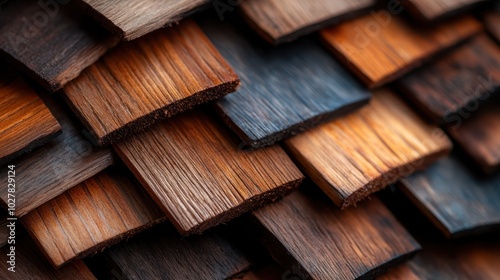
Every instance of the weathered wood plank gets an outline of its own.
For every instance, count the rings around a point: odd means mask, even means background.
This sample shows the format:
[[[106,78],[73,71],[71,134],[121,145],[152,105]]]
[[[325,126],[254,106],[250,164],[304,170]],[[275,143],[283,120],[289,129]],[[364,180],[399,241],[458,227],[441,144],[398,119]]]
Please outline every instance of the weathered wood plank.
[[[423,122],[406,104],[393,93],[385,90],[376,92],[370,104],[356,112],[323,125],[285,141],[285,145],[292,155],[303,168],[304,172],[342,209],[353,205],[372,193],[381,189],[403,177],[425,167],[450,151],[452,144],[441,129]]]
[[[26,215],[21,220],[26,229],[37,243],[53,266],[60,267],[68,262],[96,252],[151,226],[165,219],[164,215],[147,194],[124,170],[116,169],[103,172],[91,178],[32,211]]]
[[[405,8],[415,17],[421,20],[427,21],[431,21],[439,19],[454,14],[465,11],[474,7],[482,3],[491,2],[490,0],[403,0],[402,3]]]
[[[479,33],[482,29],[481,23],[472,17],[466,16],[454,19],[437,25],[432,28],[415,26],[408,23],[400,17],[394,16],[385,17],[377,20],[373,15],[368,15],[322,30],[321,35],[327,47],[355,74],[370,88],[376,88],[393,81],[427,61],[438,53],[442,52]]]
[[[26,84],[21,78],[14,75],[7,75],[6,70],[8,66],[2,65],[2,67],[7,67],[0,71],[0,166],[23,154],[28,152],[44,144],[61,133],[61,126],[35,91]]]
[[[250,266],[250,261],[245,254],[225,238],[224,234],[217,232],[212,232],[197,236],[181,237],[171,225],[162,225],[151,231],[138,236],[129,242],[112,248],[105,253],[117,274],[126,279],[225,279],[243,271]]]
[[[106,145],[128,136],[157,122],[161,119],[169,117],[200,104],[223,96],[235,90],[239,83],[239,79],[208,39],[193,21],[185,20],[177,26],[159,31],[134,41],[125,43],[108,53],[99,61],[85,70],[78,78],[65,86],[64,90],[69,103],[100,145]]]
[[[433,121],[441,124],[449,122],[458,117],[469,107],[473,107],[487,99],[500,88],[500,47],[484,34],[482,34],[450,53],[444,56],[428,67],[424,67],[402,79],[398,82],[399,86],[406,95],[410,99]]]
[[[119,37],[113,36],[92,21],[83,16],[75,5],[66,1],[38,1],[20,0],[18,1],[10,1],[4,5],[0,11],[0,52],[12,63],[25,72],[50,91],[55,91],[59,89],[71,80],[77,77],[83,69],[92,64],[109,49],[119,42]]]
[[[205,32],[242,78],[242,84],[238,91],[217,101],[216,108],[228,126],[247,144],[253,147],[260,147],[272,144],[308,129],[331,118],[340,116],[360,107],[368,102],[370,94],[339,65],[327,52],[309,38],[278,47],[263,46],[258,38],[247,38],[244,26],[236,26],[231,22],[222,23],[204,18],[199,21]]]
[[[276,260],[287,267],[294,263],[295,271],[294,275],[300,279],[354,279],[371,276],[383,268],[409,256],[418,250],[420,246],[412,237],[397,221],[378,199],[363,202],[357,207],[342,211],[338,209],[321,194],[307,194],[297,191],[280,201],[264,207],[254,212],[253,215],[262,226],[262,240]]]
[[[114,159],[111,150],[98,148],[92,145],[84,136],[82,132],[83,128],[76,118],[62,105],[63,101],[47,94],[40,94],[43,100],[60,124],[62,129],[62,134],[42,147],[11,162],[15,167],[17,181],[21,182],[16,189],[16,216],[20,217],[46,202],[105,169],[113,163]],[[7,205],[7,184],[0,184],[0,199]],[[7,182],[7,173],[4,168],[0,174],[0,181]]]
[[[301,182],[303,176],[283,150],[278,146],[251,151],[239,150],[237,141],[228,131],[211,116],[200,111],[192,111],[171,119],[115,145],[115,149],[122,159],[161,207],[178,230],[183,234],[199,233],[218,224],[226,222],[246,212],[283,196],[287,194]]]
[[[273,44],[278,44],[292,41],[305,34],[311,33],[329,25],[335,24],[352,17],[362,12],[375,5],[376,0],[340,0],[334,1],[324,0],[310,1],[292,0],[285,3],[279,0],[247,0],[241,2],[241,9],[245,18],[249,23],[264,39]]]

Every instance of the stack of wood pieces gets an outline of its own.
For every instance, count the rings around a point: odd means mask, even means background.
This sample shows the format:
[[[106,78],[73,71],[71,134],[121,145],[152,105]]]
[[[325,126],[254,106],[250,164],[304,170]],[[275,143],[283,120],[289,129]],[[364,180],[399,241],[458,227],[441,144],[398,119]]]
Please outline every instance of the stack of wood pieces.
[[[458,279],[496,279],[500,274],[499,244],[500,218],[500,11],[491,0],[328,1],[227,0],[197,1],[9,0],[0,2],[0,202],[0,279]]]

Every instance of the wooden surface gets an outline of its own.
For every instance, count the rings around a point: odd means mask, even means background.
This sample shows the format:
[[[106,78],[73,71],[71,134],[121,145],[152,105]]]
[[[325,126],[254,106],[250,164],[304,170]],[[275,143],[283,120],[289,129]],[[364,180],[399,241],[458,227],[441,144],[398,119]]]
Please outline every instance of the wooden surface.
[[[7,214],[3,214],[3,212],[0,216],[0,248],[7,244],[10,233],[11,232],[9,228],[7,228],[8,223],[7,216],[8,218]]]
[[[0,251],[0,279],[19,280],[33,279],[42,280],[62,280],[71,279],[92,280],[96,279],[95,277],[88,268],[82,261],[77,261],[66,266],[58,270],[54,270],[45,260],[43,255],[37,249],[33,241],[26,236],[21,237],[23,238],[18,238],[16,244],[16,264],[15,273],[8,270],[7,256],[10,252],[10,246],[4,246]]]
[[[39,206],[103,170],[112,164],[114,160],[111,149],[99,149],[92,145],[83,135],[81,124],[70,113],[68,109],[62,106],[63,101],[43,93],[41,96],[62,127],[62,134],[45,145],[11,162],[16,168],[16,181],[21,182],[16,189],[16,215],[20,217]],[[7,184],[0,184],[0,199],[7,204]],[[7,173],[3,168],[0,177],[0,181],[7,182]]]
[[[81,71],[93,63],[102,55],[119,41],[118,37],[112,36],[97,24],[80,15],[80,11],[72,3],[60,5],[53,1],[45,1],[40,4],[36,1],[20,0],[18,1],[9,1],[0,12],[0,50],[11,62],[31,76],[50,91],[55,91],[71,80],[78,76]]]
[[[482,3],[489,2],[489,0],[403,0],[401,2],[404,8],[408,9],[409,12],[417,18],[423,20],[430,21],[438,19],[464,10],[469,9],[475,5]]]
[[[125,43],[104,56],[101,60],[87,69],[76,79],[64,88],[68,101],[99,143],[105,145],[143,129],[163,118],[169,117],[200,104],[220,97],[235,90],[239,83],[239,79],[215,48],[192,20],[186,20],[177,26],[159,31],[134,41]]]
[[[286,267],[295,262],[296,270],[301,274],[298,279],[350,279],[356,279],[360,277],[370,277],[384,267],[388,266],[402,258],[406,258],[421,247],[397,221],[379,200],[375,199],[361,203],[358,207],[342,211],[338,209],[321,194],[307,194],[297,191],[280,201],[262,208],[254,212],[253,216],[261,223],[264,233],[261,238],[275,259]]]
[[[216,102],[216,107],[223,119],[243,141],[253,147],[259,147],[269,145],[303,131],[329,119],[349,112],[367,103],[370,95],[320,46],[309,38],[279,47],[263,46],[259,38],[248,38],[246,29],[231,22],[221,23],[214,19],[201,19],[199,23],[210,38],[242,78],[242,84],[237,92],[226,96]]]
[[[476,174],[466,166],[466,162],[454,156],[450,156],[439,161],[427,169],[402,180],[401,187],[404,192],[439,229],[448,237],[459,237],[493,229],[500,228],[500,206],[498,202],[500,198],[500,176],[487,177]]]
[[[351,114],[325,124],[288,140],[284,143],[291,154],[303,168],[305,172],[339,207],[344,208],[354,205],[367,196],[429,164],[448,153],[451,148],[451,143],[442,130],[434,126],[426,124],[407,106],[394,94],[388,91],[377,91],[369,105]]]
[[[354,16],[362,12],[375,5],[376,0],[344,0],[330,1],[326,0],[310,1],[292,0],[285,3],[279,0],[247,0],[241,2],[241,9],[244,16],[252,27],[265,39],[272,44],[277,44],[292,41],[303,35],[312,32]]]
[[[26,153],[42,145],[59,134],[61,130],[61,126],[35,91],[28,86],[22,79],[13,75],[9,75],[1,71],[0,76],[0,165],[4,164],[24,153]],[[7,67],[4,64],[0,67]]]
[[[483,34],[438,60],[434,63],[415,72],[402,79],[398,83],[403,92],[434,122],[442,124],[459,117],[472,104],[476,104],[485,100],[493,94],[500,88],[500,47],[487,36]]]
[[[469,16],[453,19],[430,28],[426,27],[419,28],[411,25],[399,17],[393,16],[389,21],[385,20],[380,23],[370,14],[323,30],[321,36],[327,47],[355,74],[370,88],[379,87],[400,77],[429,59],[438,53],[450,48],[481,31],[483,26],[475,19]]]
[[[500,170],[500,98],[495,98],[492,100],[488,100],[486,104],[480,105],[475,112],[466,111],[467,118],[460,119],[456,118],[453,122],[449,124],[448,131],[450,135],[460,146],[482,169],[486,173],[492,173]]]
[[[137,279],[225,279],[246,269],[250,266],[250,260],[233,243],[228,241],[222,233],[215,232],[184,238],[180,236],[169,223],[156,228],[152,231],[143,234],[124,244],[112,248],[106,252],[111,264],[123,278],[132,280]]]
[[[484,23],[485,23],[487,29],[494,38],[499,42],[500,42],[500,4],[497,4],[496,8],[488,11],[482,14],[482,18]]]
[[[84,5],[93,17],[110,30],[115,33],[119,34],[126,40],[132,40],[147,34],[155,30],[174,23],[178,21],[198,7],[209,3],[211,1],[205,0],[179,0],[175,1],[151,0],[146,1],[134,0],[123,1],[117,0],[113,1],[105,0],[81,0]]]
[[[109,246],[163,220],[164,216],[161,211],[143,189],[123,169],[115,169],[103,172],[89,179],[29,213],[22,218],[22,223],[45,254],[54,267],[58,267],[76,258],[81,258],[92,253],[98,252],[104,248]]]
[[[193,111],[171,119],[115,145],[115,150],[160,206],[179,231],[183,234],[198,233],[218,224],[227,222],[241,214],[285,195],[300,183],[302,175],[282,149],[278,146],[252,151],[239,150],[237,141],[226,129],[209,115],[200,111]]]
[[[497,279],[500,274],[500,255],[497,253],[500,249],[500,242],[491,238],[484,240],[478,239],[474,240],[466,240],[461,242],[447,243],[440,241],[436,241],[424,240],[423,246],[423,250],[408,262],[388,271],[387,273],[377,278],[380,280],[396,280],[403,279],[407,280],[420,279],[424,280],[429,279],[456,280],[454,279]]]

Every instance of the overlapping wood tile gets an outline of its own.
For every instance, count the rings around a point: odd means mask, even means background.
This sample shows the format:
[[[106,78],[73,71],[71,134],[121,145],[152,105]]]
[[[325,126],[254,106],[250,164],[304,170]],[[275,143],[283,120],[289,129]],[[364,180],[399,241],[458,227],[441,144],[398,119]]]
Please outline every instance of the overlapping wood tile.
[[[475,174],[457,156],[450,156],[439,161],[424,171],[418,172],[409,177],[402,180],[401,185],[403,191],[440,230],[448,237],[456,237],[488,230],[495,227],[500,228],[500,193],[500,176],[486,177]]]
[[[476,5],[481,3],[490,2],[490,0],[403,0],[402,3],[405,8],[408,9],[411,14],[418,18],[423,20],[430,21],[447,16],[454,13],[468,9]]]
[[[11,162],[15,167],[17,181],[22,182],[16,189],[16,215],[20,217],[39,206],[103,170],[113,163],[113,157],[111,149],[100,149],[92,145],[83,135],[81,125],[62,104],[63,100],[42,94],[41,96],[45,103],[54,115],[62,127],[62,134],[42,147]],[[7,204],[7,184],[0,184],[0,197],[4,204]],[[7,172],[1,172],[0,177],[1,181],[7,182]]]
[[[22,219],[23,224],[47,257],[54,267],[58,267],[77,258],[81,258],[111,245],[140,231],[164,220],[164,215],[140,185],[136,183],[124,170],[116,169],[103,172],[89,179],[25,215]]]
[[[480,32],[483,28],[479,21],[469,16],[453,19],[430,28],[426,27],[419,28],[406,22],[400,17],[392,16],[380,21],[371,14],[322,30],[321,35],[327,47],[370,88],[378,87],[392,81],[420,65],[438,53],[450,48]]]
[[[45,260],[43,255],[37,249],[35,243],[26,236],[18,238],[15,247],[15,272],[9,271],[8,255],[10,252],[10,246],[4,246],[0,251],[0,279],[21,280],[31,279],[44,280],[63,280],[70,279],[93,280],[96,278],[85,264],[83,261],[77,261],[57,270],[51,267]]]
[[[208,114],[200,111],[194,111],[175,117],[115,145],[116,151],[164,211],[179,231],[183,234],[198,233],[218,224],[226,222],[241,214],[285,195],[298,185],[302,179],[302,175],[279,145],[253,151],[238,150],[238,143],[234,136]]]
[[[277,47],[263,46],[259,39],[247,37],[243,27],[237,27],[231,22],[220,23],[203,18],[200,23],[209,37],[242,78],[242,84],[238,91],[217,101],[215,106],[225,122],[247,144],[253,147],[259,147],[269,145],[303,131],[329,119],[345,114],[366,104],[371,95],[353,78],[320,46],[310,39],[303,39],[293,43]]]
[[[330,122],[288,140],[284,143],[291,154],[303,168],[305,172],[339,207],[344,208],[354,205],[359,201],[369,195],[429,164],[448,153],[451,148],[451,143],[442,130],[424,122],[400,99],[391,92],[385,90],[376,92],[370,104],[354,113]]]
[[[357,279],[361,277],[370,277],[381,269],[409,256],[421,247],[397,221],[379,200],[375,199],[363,202],[357,207],[342,211],[320,194],[307,194],[297,191],[286,197],[282,200],[259,209],[252,214],[260,222],[262,234],[260,237],[275,259],[286,267],[291,267],[295,269],[294,275],[300,279]]]
[[[104,56],[100,61],[86,69],[80,76],[64,88],[68,101],[99,143],[105,145],[143,129],[163,118],[169,117],[204,102],[218,98],[235,90],[240,80],[196,24],[190,20],[185,20],[177,26],[159,31],[134,41],[125,43]]]
[[[78,8],[68,1],[38,1],[20,0],[18,1],[10,1],[3,6],[0,12],[0,50],[11,62],[24,71],[42,85],[51,91],[59,89],[65,84],[79,75],[82,70],[93,63],[109,49],[118,43],[119,38],[111,35],[97,24],[82,16]]]
[[[247,269],[251,264],[247,256],[232,243],[228,241],[223,233],[217,232],[212,232],[200,235],[182,238],[171,225],[162,225],[149,232],[145,233],[129,242],[112,248],[104,253],[109,257],[111,265],[117,269],[116,274],[126,279],[226,279]]]
[[[482,14],[482,19],[491,35],[495,37],[498,42],[500,42],[500,4],[497,4],[496,8],[494,9],[489,10]]]
[[[440,59],[428,67],[424,67],[402,79],[398,83],[403,92],[431,119],[437,123],[444,123],[449,122],[462,115],[470,107],[474,107],[494,94],[500,87],[500,47],[487,36],[483,34]]]
[[[429,279],[441,279],[445,280],[462,279],[497,279],[500,274],[500,256],[498,252],[500,249],[500,242],[489,239],[485,240],[477,240],[444,244],[442,242],[424,243],[423,250],[408,262],[388,271],[386,274],[382,275],[376,279],[383,280],[398,280],[402,279],[415,280],[420,279],[424,280]]]
[[[115,33],[119,34],[126,40],[132,40],[147,34],[155,30],[177,22],[185,16],[199,7],[209,3],[209,0],[180,0],[174,1],[150,0],[146,2],[138,0],[121,1],[117,0],[113,1],[105,0],[80,0],[93,17],[110,30]],[[235,9],[227,3],[222,3],[228,5],[231,9]],[[221,9],[225,8],[222,5]]]
[[[0,72],[0,165],[4,164],[16,157],[37,148],[58,135],[61,131],[61,127],[58,122],[36,92],[31,88],[20,78],[14,75],[7,75],[3,68]],[[7,67],[4,64],[0,67]]]
[[[450,135],[460,146],[482,169],[486,173],[491,173],[500,170],[500,99],[495,97],[484,104],[476,104],[470,107],[471,110],[465,110],[463,116],[453,118],[449,124],[448,131]]]
[[[330,1],[326,0],[312,1],[307,1],[295,0],[284,2],[277,0],[247,0],[241,2],[241,9],[245,17],[253,28],[265,39],[272,44],[277,44],[291,41],[305,34],[316,31],[323,27],[339,22],[355,15],[373,6],[377,2],[374,0],[346,0]]]

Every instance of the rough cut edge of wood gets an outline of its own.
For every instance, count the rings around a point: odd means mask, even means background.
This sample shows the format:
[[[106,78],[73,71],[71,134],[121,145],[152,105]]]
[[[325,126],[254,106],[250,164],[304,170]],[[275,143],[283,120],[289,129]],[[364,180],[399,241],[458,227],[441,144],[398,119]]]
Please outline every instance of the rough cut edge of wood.
[[[42,146],[58,136],[62,134],[62,132],[60,124],[58,123],[57,125],[58,127],[56,132],[51,134],[46,135],[33,141],[28,145],[20,150],[17,151],[5,157],[1,158],[0,159],[0,166],[4,165],[18,157],[22,155],[27,154],[36,149],[37,148],[42,147]]]
[[[320,36],[322,44],[338,59],[342,62],[343,65],[351,65],[347,69],[360,81],[371,90],[376,90],[387,84],[392,82],[399,78],[400,78],[416,69],[426,65],[431,62],[436,58],[447,52],[456,48],[467,42],[484,30],[484,26],[480,25],[478,29],[471,33],[459,39],[450,45],[439,49],[436,51],[428,54],[427,56],[418,58],[404,67],[400,67],[395,73],[390,74],[376,82],[372,82],[370,78],[360,69],[355,65],[350,62],[349,58],[345,56],[342,52],[337,51],[335,47],[328,42],[324,35]]]
[[[260,223],[257,217],[250,215],[249,220],[252,226],[255,230],[255,232],[259,232],[258,238],[270,254],[273,260],[285,267],[297,266],[301,267],[298,261],[293,258],[288,252],[285,246],[264,226]],[[368,271],[363,275],[357,279],[371,279],[387,270],[388,268],[396,266],[412,258],[422,249],[417,242],[413,251],[398,256],[388,261],[373,269]],[[304,269],[300,270],[307,273]],[[312,277],[308,275],[310,279]]]
[[[162,218],[128,231],[98,244],[84,251],[77,254],[72,258],[62,262],[54,263],[51,258],[46,252],[43,247],[36,238],[32,238],[36,244],[39,249],[54,269],[58,269],[63,266],[75,261],[86,257],[95,255],[116,244],[120,243],[121,241],[128,240],[135,235],[152,227],[165,221],[166,221],[166,218]],[[30,231],[29,227],[25,227],[30,235],[30,236],[34,236]],[[22,224],[24,221],[22,218],[21,220]]]
[[[321,20],[315,23],[296,30],[295,31],[285,35],[277,37],[274,37],[263,29],[261,26],[245,13],[240,10],[241,15],[252,29],[261,37],[266,41],[271,44],[275,46],[286,43],[289,43],[294,41],[301,37],[325,28],[353,18],[361,14],[370,10],[374,5],[367,5],[367,6],[354,11],[348,12],[341,15]]]
[[[460,13],[464,13],[468,10],[473,9],[479,6],[483,5],[489,1],[487,0],[478,0],[474,3],[467,4],[455,9],[450,10],[444,13],[435,15],[436,16],[429,17],[424,13],[422,13],[418,7],[412,2],[416,0],[403,0],[402,3],[403,7],[408,10],[410,15],[415,19],[422,23],[427,24],[435,23],[448,18],[459,15]]]
[[[340,207],[343,209],[353,206],[367,197],[371,194],[381,190],[387,186],[398,181],[398,180],[419,170],[423,170],[433,163],[449,154],[452,149],[451,141],[449,146],[442,150],[436,151],[428,155],[392,169],[388,172],[376,178],[344,199]]]
[[[78,5],[82,8],[85,13],[91,17],[108,31],[119,36],[122,40],[127,41],[131,41],[146,35],[159,29],[168,27],[172,26],[176,24],[183,19],[202,10],[207,8],[210,3],[206,3],[201,5],[202,6],[195,7],[191,10],[180,14],[163,23],[160,27],[147,27],[144,31],[140,31],[141,28],[137,28],[129,32],[128,33],[118,26],[105,16],[95,9],[89,4],[84,1],[78,1]]]
[[[225,114],[221,107],[216,104],[214,106],[215,109],[224,122],[231,130],[235,132],[240,139],[246,144],[249,149],[255,149],[273,145],[292,136],[302,133],[319,125],[345,115],[366,105],[369,103],[371,96],[367,96],[355,102],[350,103],[347,105],[340,107],[336,110],[318,115],[314,117],[292,126],[287,129],[274,133],[259,139],[255,138],[251,138]]]
[[[241,80],[238,79],[233,81],[227,82],[217,86],[212,87],[196,93],[186,98],[182,99],[156,110],[149,113],[102,137],[97,136],[92,129],[90,125],[81,114],[78,109],[74,106],[69,98],[65,94],[64,97],[66,102],[72,109],[89,131],[93,142],[100,146],[108,146],[115,143],[136,133],[142,131],[151,126],[161,121],[205,103],[220,98],[237,90]]]
[[[398,183],[398,187],[402,190],[402,192],[437,228],[444,234],[446,238],[451,239],[458,239],[478,235],[484,233],[495,231],[500,231],[500,216],[499,220],[493,223],[483,224],[478,224],[468,227],[463,227],[459,229],[452,232],[446,225],[442,223],[440,219],[439,219],[421,202],[407,186],[408,182],[403,179]]]

